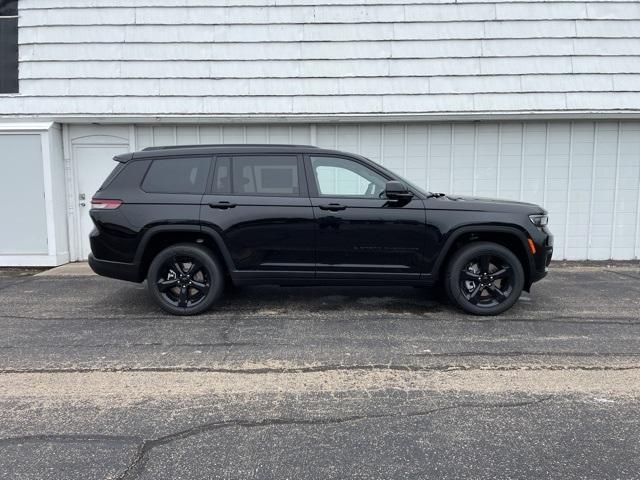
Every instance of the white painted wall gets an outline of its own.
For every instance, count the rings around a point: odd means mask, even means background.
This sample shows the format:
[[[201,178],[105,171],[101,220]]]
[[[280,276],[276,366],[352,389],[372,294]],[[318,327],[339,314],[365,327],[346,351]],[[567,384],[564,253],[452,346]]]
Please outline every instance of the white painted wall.
[[[582,117],[600,114],[621,115],[640,114],[640,1],[452,0],[394,0],[371,2],[360,0],[244,0],[240,2],[208,2],[204,0],[21,0],[19,6],[20,95],[0,98],[0,116],[104,117],[108,118],[186,116],[209,117],[240,116],[246,119],[265,117],[335,116],[430,115],[441,117],[534,114],[550,117],[569,114]]]
[[[135,128],[135,144],[138,149],[154,145],[213,143],[306,143],[358,153],[384,165],[429,190],[519,200],[540,204],[549,210],[551,228],[556,238],[555,259],[640,259],[640,121],[630,122],[552,121],[540,122],[433,123],[279,125],[139,126]]]

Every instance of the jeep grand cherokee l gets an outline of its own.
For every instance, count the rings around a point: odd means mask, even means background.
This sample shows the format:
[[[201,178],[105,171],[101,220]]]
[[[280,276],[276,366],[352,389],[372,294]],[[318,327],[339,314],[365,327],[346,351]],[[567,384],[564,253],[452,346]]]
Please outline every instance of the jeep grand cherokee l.
[[[149,293],[165,311],[178,315],[198,314],[210,308],[219,298],[225,284],[330,285],[430,285],[440,282],[452,302],[468,313],[494,316],[512,307],[521,293],[546,275],[552,252],[553,238],[547,228],[547,212],[539,206],[519,202],[429,193],[363,156],[308,146],[282,145],[205,145],[201,146],[155,147],[114,157],[118,164],[92,199],[91,216],[96,227],[91,234],[90,267],[100,275],[136,282],[147,280]]]

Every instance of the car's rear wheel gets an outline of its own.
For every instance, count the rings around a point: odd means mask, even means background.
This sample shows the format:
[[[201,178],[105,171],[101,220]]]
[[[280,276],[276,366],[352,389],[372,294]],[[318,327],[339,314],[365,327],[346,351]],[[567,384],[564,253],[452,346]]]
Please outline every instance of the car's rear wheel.
[[[516,255],[504,246],[488,242],[477,242],[464,247],[455,253],[448,266],[445,280],[447,293],[450,299],[458,306],[465,311],[476,315],[497,315],[511,308],[519,298],[524,284],[524,272],[521,264]]]
[[[167,248],[158,253],[151,263],[147,277],[147,285],[150,295],[163,310],[175,315],[193,315],[201,313],[209,309],[220,296],[224,287],[224,276],[222,268],[214,253],[202,246],[187,244],[179,244]]]

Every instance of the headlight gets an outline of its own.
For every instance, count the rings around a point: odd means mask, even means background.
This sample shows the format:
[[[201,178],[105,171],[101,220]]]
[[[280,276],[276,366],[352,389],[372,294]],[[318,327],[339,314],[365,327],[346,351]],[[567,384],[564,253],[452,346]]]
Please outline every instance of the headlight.
[[[538,214],[534,215],[529,215],[529,217],[532,223],[538,227],[543,227],[547,225],[548,223],[548,215],[541,214]]]

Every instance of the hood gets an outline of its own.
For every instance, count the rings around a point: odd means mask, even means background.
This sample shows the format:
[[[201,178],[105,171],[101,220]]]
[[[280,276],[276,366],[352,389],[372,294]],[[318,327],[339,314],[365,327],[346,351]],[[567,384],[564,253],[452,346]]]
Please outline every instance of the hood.
[[[521,212],[529,214],[544,213],[548,212],[538,205],[531,203],[502,199],[456,195],[446,195],[440,199],[445,201],[450,209],[465,210],[494,211],[513,212]]]

